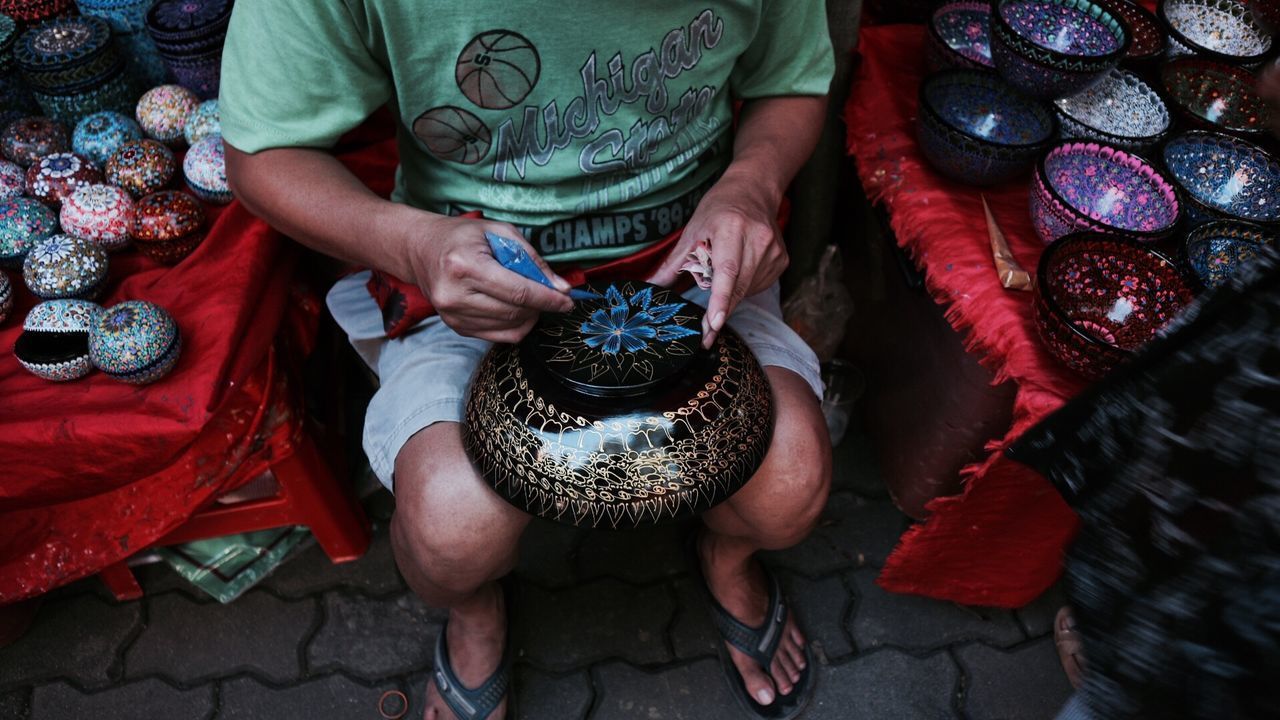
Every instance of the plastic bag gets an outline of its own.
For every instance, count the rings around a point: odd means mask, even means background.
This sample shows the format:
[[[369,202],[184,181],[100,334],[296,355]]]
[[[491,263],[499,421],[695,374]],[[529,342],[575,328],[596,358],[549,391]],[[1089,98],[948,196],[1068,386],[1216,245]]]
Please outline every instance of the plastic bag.
[[[833,358],[845,335],[847,323],[853,312],[852,296],[843,283],[843,266],[839,249],[834,245],[828,245],[822,256],[817,272],[804,280],[783,306],[784,320],[816,353],[820,361],[825,363]]]
[[[159,554],[173,569],[197,587],[222,603],[230,602],[257,583],[278,566],[289,552],[310,535],[308,528],[298,526],[263,530],[186,543],[158,549]]]

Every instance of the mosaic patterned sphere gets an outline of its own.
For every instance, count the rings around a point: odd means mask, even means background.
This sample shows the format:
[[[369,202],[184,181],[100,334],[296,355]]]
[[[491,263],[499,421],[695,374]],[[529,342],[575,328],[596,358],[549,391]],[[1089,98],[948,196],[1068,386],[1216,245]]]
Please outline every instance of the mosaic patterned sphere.
[[[1055,101],[1062,138],[1092,139],[1107,142],[1127,150],[1141,153],[1149,151],[1165,137],[1171,125],[1170,114],[1159,94],[1133,73],[1118,69],[1112,71],[1099,83],[1079,93]]]
[[[142,129],[133,119],[113,111],[102,111],[85,117],[75,128],[72,139],[73,151],[89,158],[96,166],[103,167],[107,161],[125,142],[143,139]]]
[[[79,189],[102,181],[102,175],[85,156],[69,153],[56,153],[45,156],[32,165],[27,171],[26,186],[29,195],[55,208],[60,207],[63,200]]]
[[[1196,228],[1186,238],[1184,246],[1188,262],[1206,288],[1216,287],[1226,282],[1240,267],[1256,258],[1265,246],[1275,244],[1276,237],[1266,232],[1262,227],[1252,223],[1224,220],[1207,223]]]
[[[1024,92],[1041,98],[1058,98],[1078,92],[1098,81],[1113,68],[1126,53],[1130,44],[1128,32],[1119,20],[1087,0],[997,0],[992,13],[991,30],[991,50],[995,66],[1006,80]]]
[[[92,366],[89,355],[89,330],[103,309],[94,302],[75,299],[56,299],[39,303],[30,310],[23,324],[23,331],[14,347],[14,354],[25,369],[43,379],[58,382],[69,381],[83,377],[91,372]]]
[[[162,191],[142,198],[136,205],[132,236],[141,252],[164,264],[175,264],[191,253],[205,237],[205,211],[200,202],[190,195],[176,191]]]
[[[942,5],[932,16],[926,42],[926,67],[929,72],[955,67],[976,69],[993,68],[989,38],[990,4],[974,0],[961,0]]]
[[[1068,141],[1055,146],[1039,161],[1031,186],[1031,216],[1037,233],[1045,244],[1072,232],[1087,230],[1110,233],[1152,242],[1163,239],[1172,234],[1181,216],[1181,206],[1174,185],[1147,160],[1113,146],[1097,143]]]
[[[202,139],[214,135],[221,135],[219,102],[216,98],[201,103],[188,119],[184,127],[184,136],[188,144],[193,146]]]
[[[93,243],[66,235],[60,234],[46,239],[35,245],[28,254],[23,264],[23,274],[26,285],[37,296],[45,299],[68,298],[92,299],[98,296],[104,288],[108,274],[108,260],[106,250]]]
[[[180,354],[181,340],[178,328],[172,317],[162,308],[150,302],[133,300],[111,306],[98,315],[89,332],[89,355],[93,365],[114,378],[133,384],[144,384],[156,381],[172,370]]]
[[[935,170],[960,182],[985,185],[1009,181],[1024,175],[1038,156],[1049,146],[1057,129],[1053,111],[1047,103],[1022,94],[993,73],[964,69],[946,71],[929,76],[920,84],[917,136],[921,151]]]
[[[95,243],[110,251],[121,249],[129,244],[136,204],[131,196],[121,188],[104,184],[96,184],[79,189],[64,201],[60,216],[61,226],[64,233]]]
[[[199,141],[188,152],[184,160],[184,173],[188,185],[195,195],[205,201],[216,204],[226,204],[234,200],[227,181],[225,156],[223,140],[219,134]]]
[[[184,130],[187,119],[195,110],[200,102],[195,94],[186,88],[179,85],[162,85],[147,91],[139,100],[136,111],[136,119],[148,137],[170,145],[180,144],[184,139]]]
[[[26,173],[24,169],[15,163],[4,160],[0,162],[0,201],[22,196],[25,191],[26,183]]]
[[[1064,365],[1088,378],[1099,379],[1127,361],[1166,324],[1193,300],[1193,292],[1172,260],[1131,239],[1087,232],[1069,235],[1053,243],[1042,253],[1037,275],[1034,316],[1042,342]]]
[[[1167,55],[1170,59],[1183,55],[1197,55],[1223,62],[1252,68],[1260,64],[1272,48],[1273,36],[1253,15],[1245,3],[1234,0],[1163,0],[1158,7],[1158,15],[1168,35]]]
[[[1280,225],[1280,160],[1262,148],[1240,139],[1219,133],[1192,131],[1176,136],[1168,141],[1163,148],[1163,160],[1170,174],[1182,190],[1187,202],[1189,219],[1195,224],[1215,219],[1230,219],[1251,221],[1270,226]]]
[[[14,302],[13,292],[11,284],[6,273],[0,271],[0,325],[6,320],[12,310]]]
[[[59,229],[58,217],[47,205],[30,198],[16,198],[0,202],[0,265],[13,268],[21,267],[24,260],[30,250],[38,243],[54,235]]]
[[[66,130],[61,124],[51,119],[42,117],[32,117],[16,121],[7,126],[0,138],[0,150],[5,158],[25,168],[30,166],[39,158],[52,153],[71,151],[70,139]]]
[[[108,160],[105,167],[105,173],[107,181],[130,192],[136,199],[158,191],[170,184],[176,171],[176,161],[172,152],[159,142],[152,140],[135,140],[124,144]]]

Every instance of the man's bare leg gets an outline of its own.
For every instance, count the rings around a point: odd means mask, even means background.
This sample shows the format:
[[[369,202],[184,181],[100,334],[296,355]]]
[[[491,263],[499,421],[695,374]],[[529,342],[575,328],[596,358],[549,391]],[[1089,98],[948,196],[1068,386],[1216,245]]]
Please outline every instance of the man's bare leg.
[[[395,483],[397,508],[392,520],[391,537],[396,561],[410,588],[430,606],[450,609],[447,643],[452,666],[465,687],[476,688],[499,667],[506,640],[506,617],[503,594],[496,581],[510,571],[516,563],[519,539],[531,518],[497,496],[473,469],[463,450],[458,423],[436,423],[413,436],[397,456]],[[425,720],[448,720],[454,717],[429,680]],[[490,716],[495,720],[505,716],[506,700]]]

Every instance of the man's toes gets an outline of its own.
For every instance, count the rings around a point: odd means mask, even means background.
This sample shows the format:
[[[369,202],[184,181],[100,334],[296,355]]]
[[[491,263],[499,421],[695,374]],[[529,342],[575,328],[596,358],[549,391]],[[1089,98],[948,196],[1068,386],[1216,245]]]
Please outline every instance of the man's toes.
[[[783,652],[787,653],[791,659],[793,664],[798,671],[803,671],[807,664],[803,647],[792,643],[785,643]]]
[[[806,645],[806,641],[803,634],[795,623],[790,624],[790,631],[789,633],[793,642],[798,646],[802,648]]]
[[[769,676],[752,661],[748,659],[736,658],[735,665],[742,677],[745,686],[750,695],[761,705],[769,705],[774,702],[776,695],[775,687]]]
[[[793,662],[788,654],[783,651],[776,654],[773,666],[773,676],[781,694],[789,694],[799,676]]]

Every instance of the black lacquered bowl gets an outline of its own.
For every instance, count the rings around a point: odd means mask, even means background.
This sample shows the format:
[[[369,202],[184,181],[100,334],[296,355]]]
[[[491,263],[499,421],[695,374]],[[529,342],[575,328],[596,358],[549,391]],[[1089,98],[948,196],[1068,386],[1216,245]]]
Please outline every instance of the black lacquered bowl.
[[[599,298],[579,301],[572,313],[545,316],[520,345],[497,345],[485,356],[470,386],[462,428],[464,446],[475,467],[500,496],[531,514],[573,525],[620,528],[654,524],[700,513],[727,498],[749,480],[765,457],[772,431],[772,398],[766,376],[740,337],[727,327],[708,351],[701,350],[702,309],[669,290],[637,281],[587,286]]]

